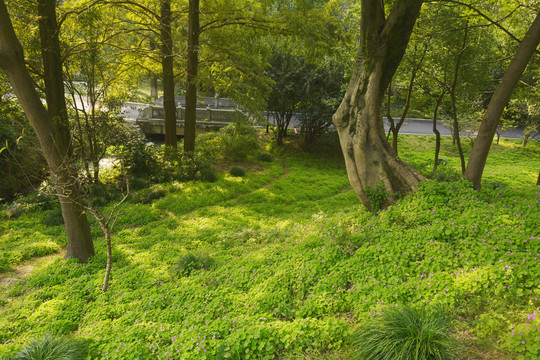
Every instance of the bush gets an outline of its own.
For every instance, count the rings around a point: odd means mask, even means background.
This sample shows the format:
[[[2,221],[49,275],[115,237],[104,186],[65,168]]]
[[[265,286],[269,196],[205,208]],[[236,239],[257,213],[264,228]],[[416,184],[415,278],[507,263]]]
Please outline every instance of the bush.
[[[62,214],[61,208],[59,207],[58,207],[48,212],[46,216],[43,221],[44,224],[48,226],[59,226],[64,224],[64,220]]]
[[[209,256],[205,254],[197,254],[189,252],[183,255],[180,259],[176,268],[176,272],[177,272],[179,276],[190,276],[194,270],[209,269],[214,266],[214,260]]]
[[[232,167],[229,172],[232,176],[239,177],[243,177],[245,174],[245,170],[239,167]]]
[[[201,180],[205,182],[213,182],[217,181],[217,176],[214,171],[210,168],[204,168],[200,170]]]
[[[244,116],[237,118],[234,123],[222,128],[219,132],[203,134],[197,137],[197,145],[204,157],[219,161],[225,160],[234,161],[241,161],[247,159],[248,155],[258,148],[258,136],[257,132]]]
[[[402,310],[394,309],[385,312],[381,317],[368,322],[365,328],[357,333],[354,344],[357,349],[356,358],[364,360],[381,360],[385,359],[400,360],[436,360],[453,359],[456,346],[455,340],[450,337],[448,324],[445,316],[442,312],[436,311],[431,312],[407,307]]]
[[[157,169],[155,149],[153,146],[148,146],[137,139],[133,139],[125,144],[109,148],[112,156],[119,160],[120,165],[127,175],[143,177],[154,173]]]
[[[269,154],[265,153],[258,153],[257,156],[257,160],[261,161],[262,162],[271,162],[272,160],[271,156]]]
[[[131,198],[132,202],[145,204],[153,202],[155,200],[159,200],[167,195],[167,190],[163,186],[158,184],[146,189],[141,190],[133,194],[132,194]]]
[[[9,96],[3,97],[0,90],[0,199],[12,199],[15,194],[39,182],[45,178],[46,174],[46,170],[43,165],[45,161],[36,137],[25,116],[21,108],[16,101],[9,99]]]
[[[81,342],[68,338],[57,338],[50,335],[47,335],[41,339],[33,340],[20,351],[13,356],[12,360],[84,360],[87,356],[87,351],[85,347]]]

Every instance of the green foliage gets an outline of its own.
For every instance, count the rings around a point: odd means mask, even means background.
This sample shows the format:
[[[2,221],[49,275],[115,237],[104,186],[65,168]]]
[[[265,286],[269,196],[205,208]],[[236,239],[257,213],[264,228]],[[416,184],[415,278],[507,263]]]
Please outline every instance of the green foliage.
[[[190,276],[193,271],[198,270],[210,270],[215,264],[215,260],[206,254],[194,253],[189,252],[181,256],[176,267],[175,272],[180,276]]]
[[[217,176],[215,172],[215,171],[210,168],[204,168],[200,170],[200,172],[201,180],[204,182],[216,182],[217,180]]]
[[[43,223],[48,226],[59,226],[64,224],[64,220],[62,216],[62,211],[60,207],[56,207],[48,212],[46,216],[43,220]]]
[[[232,176],[238,177],[242,177],[245,176],[245,171],[243,168],[237,167],[232,167],[229,172]]]
[[[204,157],[218,161],[242,161],[246,160],[248,156],[258,149],[258,134],[255,128],[249,123],[248,119],[242,116],[236,119],[234,123],[226,126],[216,133],[208,133],[200,135],[196,138],[197,143],[196,147]]]
[[[365,193],[369,200],[370,204],[370,208],[372,212],[377,213],[382,209],[383,209],[386,202],[387,193],[385,189],[383,184],[379,184],[373,188],[366,188]]]
[[[13,100],[3,98],[4,94],[0,93],[0,199],[12,199],[15,194],[28,187],[39,182],[45,177],[44,160],[43,156],[40,152],[36,137],[32,129],[29,125],[19,105]]]
[[[133,193],[130,200],[135,203],[146,204],[151,203],[156,200],[158,200],[166,196],[168,192],[161,184],[157,184]]]
[[[81,342],[70,338],[61,338],[50,335],[47,335],[42,338],[33,340],[20,351],[15,354],[11,360],[85,360],[87,355],[87,350]]]
[[[137,139],[133,139],[133,140],[121,145],[110,148],[109,150],[112,156],[119,161],[121,168],[125,171],[127,175],[141,178],[152,174],[158,170],[158,166],[155,161],[156,157],[155,148],[147,145]]]
[[[257,160],[263,162],[271,162],[272,160],[272,158],[270,154],[266,153],[258,153],[257,156]]]
[[[494,148],[494,161],[486,168],[491,180],[478,192],[467,182],[422,181],[417,193],[399,199],[396,204],[376,214],[364,210],[349,185],[338,142],[332,141],[317,153],[289,151],[271,163],[245,164],[258,168],[241,178],[220,175],[215,183],[196,181],[162,183],[148,187],[165,196],[147,203],[125,203],[115,228],[111,288],[104,294],[100,289],[107,257],[104,242],[95,222],[93,226],[96,254],[86,265],[52,256],[33,260],[34,272],[0,290],[0,357],[9,356],[21,349],[29,339],[44,333],[75,333],[75,337],[88,340],[90,358],[169,358],[212,359],[216,358],[273,359],[277,354],[284,359],[352,359],[352,334],[386,311],[410,305],[416,308],[441,308],[454,317],[452,334],[467,342],[458,355],[464,358],[478,357],[471,349],[480,348],[486,358],[536,359],[538,318],[531,319],[538,307],[538,217],[538,187],[531,185],[536,179],[540,159],[536,142],[523,150],[518,141],[504,141]],[[38,243],[60,250],[66,243],[62,228],[42,225],[47,213],[32,206],[18,218],[0,221],[0,260],[13,268],[25,256],[34,257],[31,246]],[[414,160],[415,165],[429,173],[432,168],[432,142],[426,137],[402,136],[403,161]],[[442,154],[451,169],[459,166],[449,139],[444,140]],[[177,265],[187,253],[195,258],[185,262],[189,277]],[[207,255],[215,265],[193,266]],[[520,170],[510,173],[502,170],[510,164]],[[114,199],[103,207],[106,212],[116,203]]]
[[[406,307],[402,309],[395,308],[385,311],[382,316],[378,316],[363,326],[356,336],[354,344],[358,352],[356,358],[364,360],[429,360],[433,359],[437,360],[454,359],[456,347],[455,341],[450,337],[450,328],[445,314],[439,311],[428,311],[424,309]]]

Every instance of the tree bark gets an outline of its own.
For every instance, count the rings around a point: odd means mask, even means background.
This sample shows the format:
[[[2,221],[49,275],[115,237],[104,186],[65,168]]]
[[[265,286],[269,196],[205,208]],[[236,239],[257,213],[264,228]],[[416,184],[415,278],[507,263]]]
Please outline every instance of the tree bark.
[[[384,187],[386,198],[386,205],[393,203],[400,195],[416,190],[416,184],[424,178],[409,165],[399,160],[391,148],[385,137],[381,110],[382,98],[403,56],[413,28],[421,8],[422,0],[396,0],[389,15],[385,20],[384,1],[363,0],[361,7],[361,23],[359,51],[350,84],[344,98],[333,119],[338,131],[350,183],[364,205],[369,209],[375,210],[369,195],[374,188]]]
[[[461,171],[463,175],[465,172],[465,160],[460,138],[459,125],[456,102],[457,102],[455,93],[457,86],[459,75],[459,71],[461,66],[461,62],[463,54],[466,48],[468,36],[468,25],[467,23],[464,29],[464,34],[462,44],[456,58],[455,68],[453,82],[449,90],[449,94],[451,99],[452,108],[453,126],[453,136],[454,142],[457,147],[460,159]]]
[[[150,81],[151,83],[150,96],[155,99],[158,97],[158,82],[157,77],[154,73],[153,75],[152,73]]]
[[[66,229],[67,241],[66,257],[73,257],[84,263],[94,253],[94,249],[87,218],[81,206],[80,190],[70,163],[69,138],[66,139],[65,127],[58,123],[58,118],[52,118],[43,105],[25,65],[23,49],[15,34],[4,0],[0,0],[0,67],[5,73],[17,97],[37,136],[38,140],[46,158],[61,206]]]
[[[198,66],[199,36],[200,31],[199,16],[199,0],[189,0],[189,15],[188,34],[187,65],[186,103],[184,130],[184,152],[193,152],[195,149],[196,123],[197,86]]]
[[[160,25],[161,31],[161,56],[163,76],[163,87],[165,126],[165,146],[175,148],[177,147],[176,123],[177,119],[174,89],[173,52],[173,45],[171,27],[172,17],[170,0],[161,0],[161,7]]]
[[[69,152],[65,156],[71,156],[72,147],[70,141],[71,140],[69,123],[66,104],[63,77],[63,72],[60,48],[59,35],[56,18],[56,0],[38,0],[39,29],[40,33],[41,49],[44,71],[43,75],[45,86],[45,92],[48,112],[55,122],[58,129],[62,135],[62,139],[67,140],[69,143],[61,145]]]
[[[433,171],[435,171],[438,165],[439,160],[439,156],[441,144],[441,136],[440,132],[437,128],[438,108],[439,110],[440,104],[441,104],[445,94],[444,90],[439,97],[437,99],[436,104],[434,109],[433,120],[433,132],[435,133],[436,137],[436,144],[434,158],[434,164]]]
[[[502,79],[491,99],[480,126],[476,140],[473,145],[465,173],[465,177],[473,183],[475,189],[479,189],[481,185],[481,179],[491,144],[503,111],[516,85],[540,42],[540,15],[539,13],[528,30],[517,51]]]

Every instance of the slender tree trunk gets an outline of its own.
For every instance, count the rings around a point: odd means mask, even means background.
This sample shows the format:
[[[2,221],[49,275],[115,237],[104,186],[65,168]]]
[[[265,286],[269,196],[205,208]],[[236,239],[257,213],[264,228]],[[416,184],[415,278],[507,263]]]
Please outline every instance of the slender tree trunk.
[[[372,189],[384,186],[386,202],[383,206],[394,202],[401,195],[415,190],[417,183],[424,178],[410,166],[398,159],[385,138],[381,109],[382,99],[403,56],[412,30],[421,8],[422,1],[396,0],[389,15],[385,20],[384,1],[363,0],[361,6],[361,26],[359,50],[354,71],[346,94],[333,119],[338,131],[350,183],[364,205],[370,209],[374,208],[369,195]]]
[[[457,147],[460,160],[462,174],[466,173],[465,172],[465,160],[463,150],[461,144],[459,129],[459,124],[457,110],[456,97],[455,93],[457,86],[461,64],[462,57],[467,45],[468,33],[468,24],[466,24],[465,28],[461,47],[457,55],[456,59],[454,75],[453,82],[451,85],[449,92],[451,100],[452,106],[453,126],[453,130],[454,142]]]
[[[481,179],[491,144],[502,113],[516,85],[540,42],[540,15],[539,13],[528,30],[508,68],[490,101],[481,123],[476,140],[472,148],[471,152],[465,173],[465,177],[472,182],[476,189],[480,188],[481,184]]]
[[[539,173],[536,185],[539,186],[540,186],[540,171]]]
[[[451,89],[450,94],[452,106],[453,130],[454,141],[457,148],[460,160],[461,170],[463,175],[465,171],[465,160],[463,151],[460,138],[459,129],[459,124],[457,110],[456,102],[455,89]]]
[[[189,22],[188,26],[187,73],[186,96],[186,103],[184,133],[184,152],[193,152],[195,149],[196,125],[197,84],[198,68],[199,34],[200,30],[199,23],[199,0],[189,0]]]
[[[439,110],[440,104],[441,104],[445,94],[444,90],[439,97],[437,99],[436,104],[434,109],[433,120],[433,132],[435,133],[436,137],[436,144],[434,158],[434,164],[433,171],[435,171],[438,165],[439,160],[439,156],[441,144],[441,136],[440,132],[437,128],[438,108]]]
[[[87,218],[81,206],[81,193],[75,178],[75,173],[70,165],[70,138],[66,138],[65,126],[58,126],[58,119],[51,116],[43,105],[25,65],[23,49],[14,32],[4,0],[0,0],[0,67],[5,73],[18,99],[36,134],[47,161],[60,203],[65,224],[68,243],[67,246],[66,257],[73,257],[78,259],[82,262],[86,262],[88,258],[94,254],[94,249]]]
[[[530,133],[525,133],[527,134],[524,134],[522,145],[522,147],[526,147],[526,146],[528,142],[529,136],[530,138]]]
[[[151,75],[150,84],[151,87],[150,96],[155,99],[158,97],[158,80],[156,75],[154,74]]]
[[[389,129],[386,137],[387,141],[393,133],[393,129],[395,128],[395,122],[393,117],[391,113],[391,83],[388,87],[387,92],[387,110],[386,114],[389,124]]]
[[[173,52],[173,45],[171,27],[172,17],[170,0],[161,0],[161,15],[160,19],[161,35],[161,56],[163,76],[163,88],[165,124],[165,146],[175,148],[177,147],[176,123],[177,119],[174,89]]]

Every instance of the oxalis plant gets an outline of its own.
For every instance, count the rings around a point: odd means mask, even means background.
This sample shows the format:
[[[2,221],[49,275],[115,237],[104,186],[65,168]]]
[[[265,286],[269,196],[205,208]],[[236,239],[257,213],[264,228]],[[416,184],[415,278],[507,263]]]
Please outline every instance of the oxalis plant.
[[[385,312],[379,317],[370,319],[362,329],[355,335],[354,345],[357,350],[355,359],[360,360],[448,360],[456,358],[457,342],[450,335],[450,327],[446,315],[438,310],[417,309],[408,307],[402,309],[394,308]]]

